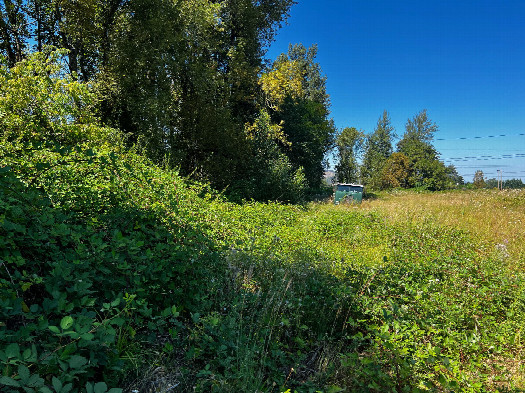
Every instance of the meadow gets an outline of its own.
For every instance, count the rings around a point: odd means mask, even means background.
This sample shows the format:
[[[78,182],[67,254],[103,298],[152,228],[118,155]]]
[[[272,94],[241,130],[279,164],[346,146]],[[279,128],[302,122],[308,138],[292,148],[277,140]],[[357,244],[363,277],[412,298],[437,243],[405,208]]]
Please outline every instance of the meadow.
[[[247,202],[234,205],[205,185],[190,183],[173,171],[157,167],[138,154],[113,146],[97,148],[66,148],[52,144],[3,143],[0,165],[0,248],[2,252],[0,283],[0,354],[2,391],[55,393],[182,392],[481,392],[517,392],[525,390],[524,338],[525,296],[523,233],[525,193],[484,191],[429,193],[406,192],[385,194],[357,205],[313,204],[302,206]]]

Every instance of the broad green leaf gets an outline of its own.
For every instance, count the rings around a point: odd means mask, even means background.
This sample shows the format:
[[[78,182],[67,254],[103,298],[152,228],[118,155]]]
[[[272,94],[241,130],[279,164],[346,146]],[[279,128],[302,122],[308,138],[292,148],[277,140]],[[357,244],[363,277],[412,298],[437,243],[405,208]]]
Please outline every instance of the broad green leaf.
[[[48,329],[54,333],[60,333],[60,331],[57,326],[49,326]]]
[[[26,348],[28,349],[24,350],[23,354],[23,358],[26,362],[31,356],[31,354],[32,352],[30,348]]]
[[[27,382],[27,385],[31,387],[39,387],[44,385],[44,381],[38,374],[34,374],[33,376],[32,374]]]
[[[107,391],[107,386],[105,382],[99,382],[95,384],[94,389],[94,393],[106,393]]]
[[[55,392],[60,392],[62,388],[62,383],[58,378],[54,377],[52,379],[52,383],[53,387],[55,390]]]
[[[18,373],[22,381],[24,381],[24,382],[28,380],[30,376],[30,372],[28,368],[24,365],[19,365],[18,369]]]
[[[18,344],[17,343],[13,343],[9,345],[8,345],[6,349],[5,348],[5,353],[8,358],[19,358],[20,356],[20,349]]]
[[[5,376],[4,375],[1,379],[0,377],[0,384],[2,384],[6,386],[19,387],[21,386],[19,382],[9,377]]]
[[[88,361],[87,359],[83,357],[78,355],[73,355],[69,361],[69,366],[74,369],[76,369],[80,368],[89,362]]]
[[[88,341],[92,340],[94,337],[95,336],[91,333],[85,333],[81,335],[81,339]]]
[[[73,325],[74,321],[72,317],[70,316],[67,316],[63,317],[60,323],[60,327],[64,330],[68,329]]]

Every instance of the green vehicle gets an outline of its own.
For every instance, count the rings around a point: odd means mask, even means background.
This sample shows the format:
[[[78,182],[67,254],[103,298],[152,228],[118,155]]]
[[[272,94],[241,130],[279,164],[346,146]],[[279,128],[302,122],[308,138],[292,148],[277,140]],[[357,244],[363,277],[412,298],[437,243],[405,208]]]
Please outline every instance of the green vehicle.
[[[361,203],[364,191],[364,186],[359,184],[343,183],[338,183],[334,185],[334,204],[347,203]]]

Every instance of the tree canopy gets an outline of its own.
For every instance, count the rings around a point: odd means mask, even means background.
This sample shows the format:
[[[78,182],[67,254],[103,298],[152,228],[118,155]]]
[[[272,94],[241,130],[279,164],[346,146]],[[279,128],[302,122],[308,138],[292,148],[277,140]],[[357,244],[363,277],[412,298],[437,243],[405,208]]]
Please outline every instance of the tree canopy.
[[[246,137],[245,125],[254,123],[265,108],[259,77],[264,68],[264,52],[288,14],[294,0],[181,0],[120,0],[68,2],[60,0],[7,0],[0,4],[0,53],[5,55],[9,69],[34,51],[45,51],[48,45],[66,50],[64,60],[71,78],[87,83],[97,98],[93,110],[104,124],[122,130],[127,136],[127,143],[138,147],[153,160],[179,168],[182,174],[210,182],[217,188],[223,189],[244,181],[253,166],[252,142]],[[300,165],[294,162],[294,169],[299,169]]]
[[[307,50],[302,44],[290,45],[287,55],[283,53],[274,63],[271,69],[261,77],[261,84],[274,122],[282,125],[282,129],[288,143],[281,146],[295,169],[303,168],[309,187],[315,188],[320,185],[326,165],[324,161],[327,152],[333,147],[335,128],[333,121],[328,117],[330,104],[328,95],[326,91],[326,77],[322,75],[321,67],[315,60],[317,53],[317,47],[313,46]]]
[[[373,133],[366,137],[365,142],[363,162],[361,168],[361,176],[363,183],[370,185],[376,188],[380,186],[380,182],[382,170],[393,151],[393,140],[396,136],[394,127],[391,125],[391,121],[388,113],[386,109],[378,120],[377,125]]]
[[[359,173],[358,158],[363,148],[364,134],[363,132],[353,127],[349,127],[342,130],[342,132],[336,136],[336,144],[338,164],[336,166],[336,175],[339,182],[347,183],[356,182],[359,180]]]

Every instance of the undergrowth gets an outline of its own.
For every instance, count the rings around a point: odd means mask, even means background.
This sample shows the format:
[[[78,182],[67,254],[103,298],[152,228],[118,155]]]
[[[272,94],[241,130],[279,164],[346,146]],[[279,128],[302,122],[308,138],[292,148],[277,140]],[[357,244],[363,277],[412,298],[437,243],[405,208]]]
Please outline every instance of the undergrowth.
[[[485,244],[466,232],[430,222],[392,223],[379,213],[321,205],[302,207],[252,203],[229,204],[202,185],[187,185],[176,173],[157,168],[136,154],[111,148],[65,147],[54,144],[4,144],[1,166],[1,208],[0,343],[4,390],[33,392],[118,391],[317,392],[356,391],[369,392],[466,391],[518,391],[524,387],[522,353],[525,288],[522,273],[479,251]]]

